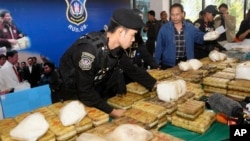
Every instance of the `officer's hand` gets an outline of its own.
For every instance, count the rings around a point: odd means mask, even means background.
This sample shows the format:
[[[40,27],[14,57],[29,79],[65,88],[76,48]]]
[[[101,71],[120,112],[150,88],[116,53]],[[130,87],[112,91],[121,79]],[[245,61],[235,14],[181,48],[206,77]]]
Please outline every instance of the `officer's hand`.
[[[113,110],[110,114],[111,117],[116,118],[123,116],[123,115],[126,110],[120,109],[113,109]]]

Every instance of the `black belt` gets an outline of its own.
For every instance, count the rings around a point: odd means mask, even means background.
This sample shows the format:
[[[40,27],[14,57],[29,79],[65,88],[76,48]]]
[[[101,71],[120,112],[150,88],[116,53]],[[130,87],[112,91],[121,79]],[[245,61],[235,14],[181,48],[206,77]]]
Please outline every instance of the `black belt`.
[[[185,57],[177,57],[176,60],[176,66],[179,62],[183,61],[186,61],[187,59],[186,55]]]

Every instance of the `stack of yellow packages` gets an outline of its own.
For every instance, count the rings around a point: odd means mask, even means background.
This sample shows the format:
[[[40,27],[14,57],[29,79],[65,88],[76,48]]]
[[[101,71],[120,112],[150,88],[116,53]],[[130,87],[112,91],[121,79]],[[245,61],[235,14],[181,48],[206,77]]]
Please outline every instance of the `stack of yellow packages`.
[[[167,116],[167,109],[165,107],[158,105],[145,101],[139,101],[141,102],[137,102],[133,104],[132,108],[138,109],[149,113],[156,116],[158,121],[157,126],[156,124],[155,128],[158,129],[162,127],[167,124],[167,120],[168,121],[166,114]]]
[[[185,103],[179,105],[175,114],[172,118],[172,124],[179,127],[199,133],[204,133],[211,125],[215,120],[216,115],[213,111],[207,110],[205,110],[205,103],[201,101],[193,100],[189,99],[191,100],[187,100]]]
[[[202,83],[204,86],[204,91],[208,93],[216,93],[214,92],[226,95],[227,93],[227,87],[230,80],[231,79],[217,77],[211,76],[203,78],[203,82]]]
[[[228,87],[228,91],[227,95],[238,100],[242,100],[250,96],[250,74],[249,76],[250,68],[250,61],[245,61],[236,66],[235,71],[235,79],[229,82]]]

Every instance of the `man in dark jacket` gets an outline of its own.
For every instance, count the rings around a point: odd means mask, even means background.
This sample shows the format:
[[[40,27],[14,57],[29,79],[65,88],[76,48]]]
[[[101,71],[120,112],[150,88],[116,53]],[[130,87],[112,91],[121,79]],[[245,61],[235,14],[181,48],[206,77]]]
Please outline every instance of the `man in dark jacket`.
[[[152,90],[156,84],[156,80],[152,77],[144,70],[134,66],[129,59],[129,58],[124,52],[124,50],[130,47],[135,38],[135,34],[137,33],[137,29],[141,28],[144,24],[138,15],[134,14],[133,10],[124,8],[121,8],[114,11],[107,32],[94,32],[83,36],[78,40],[65,52],[61,58],[58,70],[61,75],[62,84],[59,90],[60,98],[64,100],[73,99],[78,99],[86,105],[89,106],[93,106],[109,114],[113,117],[121,117],[126,110],[119,109],[115,109],[109,105],[107,103],[104,98],[108,97],[104,94],[109,94],[110,90],[117,94],[122,94],[126,93],[126,86],[123,77],[123,71],[134,80],[146,87],[147,89]]]
[[[194,25],[201,31],[205,33],[216,30],[215,29],[214,24],[214,18],[216,15],[221,13],[217,10],[216,6],[212,5],[208,5],[202,12],[203,13],[203,17],[195,22]],[[198,43],[195,44],[194,55],[196,59],[200,59],[206,57],[208,57],[210,51],[214,50],[216,48],[220,50],[226,50],[216,41],[218,40],[215,40],[211,41],[206,41],[202,44],[198,44]]]

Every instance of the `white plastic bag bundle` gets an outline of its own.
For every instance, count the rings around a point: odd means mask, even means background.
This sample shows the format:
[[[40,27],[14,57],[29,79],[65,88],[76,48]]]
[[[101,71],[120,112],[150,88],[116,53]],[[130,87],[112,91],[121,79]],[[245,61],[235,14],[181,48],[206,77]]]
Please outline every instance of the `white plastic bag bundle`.
[[[135,124],[122,124],[117,127],[110,133],[106,136],[106,139],[109,141],[148,141],[153,138],[153,134],[149,131]]]
[[[210,50],[209,57],[213,62],[222,61],[226,59],[227,59],[227,55],[224,53],[222,53],[216,50],[212,50],[211,52]]]
[[[177,100],[186,93],[186,83],[185,81],[180,79],[181,80],[169,81],[163,81],[158,84],[157,85],[157,90],[156,88],[157,94],[159,99],[163,101],[168,102]]]
[[[14,139],[24,141],[35,141],[40,137],[46,133],[49,127],[49,125],[45,118],[44,117],[41,113],[37,112],[30,115],[25,118],[14,128],[10,131],[10,136]]]
[[[204,40],[206,41],[210,41],[215,40],[220,36],[220,33],[217,31],[209,31],[211,32],[207,32],[204,36]]]
[[[179,69],[183,71],[187,71],[192,69],[189,63],[184,61],[181,61],[178,65]]]
[[[245,61],[247,62],[240,63],[240,64],[236,66],[236,73],[235,78],[237,79],[241,79],[250,80],[250,61]]]
[[[76,141],[107,141],[107,140],[98,136],[94,134],[88,133],[83,133],[78,137],[77,137]]]
[[[188,62],[193,70],[198,70],[201,66],[202,68],[203,63],[202,65],[202,61],[201,63],[198,59],[192,59],[188,60]]]
[[[202,61],[201,63],[198,59],[192,59],[188,60],[186,62],[182,61],[178,64],[179,69],[183,71],[194,70],[198,70],[201,66],[202,68],[203,63],[202,65]]]
[[[87,113],[86,112],[83,104],[79,101],[75,100],[76,101],[72,101],[68,103],[63,107],[60,110],[60,114],[59,116],[60,120],[64,126],[68,126],[79,122],[85,117]]]

